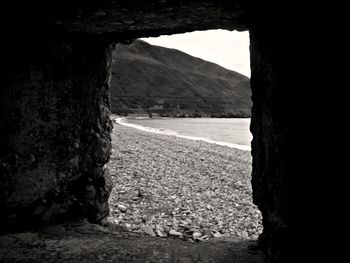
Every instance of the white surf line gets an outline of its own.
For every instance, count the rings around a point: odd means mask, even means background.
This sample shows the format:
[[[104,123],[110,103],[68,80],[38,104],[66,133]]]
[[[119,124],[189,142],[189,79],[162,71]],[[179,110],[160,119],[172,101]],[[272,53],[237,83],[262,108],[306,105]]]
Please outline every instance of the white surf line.
[[[251,151],[251,146],[247,145],[243,145],[224,142],[212,140],[210,139],[199,137],[190,136],[182,135],[179,134],[174,131],[164,129],[160,129],[148,127],[141,126],[136,124],[126,123],[126,118],[113,118],[113,121],[116,123],[124,126],[133,128],[147,132],[156,133],[154,134],[168,135],[191,140],[202,141],[209,143],[216,144],[222,146],[226,146],[232,148],[248,151]]]

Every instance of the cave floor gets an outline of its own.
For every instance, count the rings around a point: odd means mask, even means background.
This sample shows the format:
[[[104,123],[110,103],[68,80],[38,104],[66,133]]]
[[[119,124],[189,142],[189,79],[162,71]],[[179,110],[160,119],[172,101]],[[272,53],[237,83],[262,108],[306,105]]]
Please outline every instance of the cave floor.
[[[142,234],[130,232],[115,226],[103,227],[98,225],[81,223],[69,224],[46,227],[38,231],[9,234],[0,236],[0,262],[190,262],[204,262],[223,263],[227,262],[244,263],[259,263],[263,262],[263,257],[261,252],[256,249],[256,242],[248,240],[219,239],[203,242],[195,242],[183,241],[177,238],[159,238],[149,237]]]

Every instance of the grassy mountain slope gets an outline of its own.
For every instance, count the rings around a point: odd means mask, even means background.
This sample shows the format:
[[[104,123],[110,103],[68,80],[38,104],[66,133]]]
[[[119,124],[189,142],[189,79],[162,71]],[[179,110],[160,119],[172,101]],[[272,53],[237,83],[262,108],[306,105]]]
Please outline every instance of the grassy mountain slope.
[[[140,113],[157,113],[168,116],[199,116],[204,115],[234,117],[249,117],[252,104],[251,99],[251,92],[248,78],[236,72],[224,68],[218,65],[189,55],[181,51],[152,45],[140,40],[136,40],[130,45],[117,45],[113,53],[113,59],[111,89],[112,112],[117,114]]]

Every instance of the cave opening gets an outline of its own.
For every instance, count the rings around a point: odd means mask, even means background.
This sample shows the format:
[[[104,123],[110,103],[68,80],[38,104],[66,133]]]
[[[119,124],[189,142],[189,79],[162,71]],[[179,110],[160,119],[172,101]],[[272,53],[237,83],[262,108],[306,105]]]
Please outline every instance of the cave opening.
[[[295,25],[289,26],[299,12],[300,5],[288,6],[288,9],[274,3],[259,3],[236,1],[94,1],[93,5],[79,3],[72,9],[68,3],[44,6],[45,12],[33,5],[19,13],[17,4],[13,10],[12,22],[5,33],[5,77],[1,91],[0,115],[1,145],[0,149],[1,201],[1,232],[5,233],[31,227],[87,219],[92,223],[103,223],[109,212],[108,199],[111,189],[110,175],[103,168],[110,158],[112,125],[110,119],[109,82],[112,59],[112,43],[143,37],[219,28],[234,30],[249,30],[250,34],[252,99],[254,103],[251,122],[252,139],[252,176],[253,198],[263,215],[264,230],[259,243],[268,257],[274,262],[286,262],[296,258],[302,214],[298,214],[301,186],[299,174],[303,164],[299,155],[292,155],[298,145],[294,143],[299,134],[296,128],[299,123],[293,113],[295,102],[306,102],[307,98],[301,99],[295,87],[305,88],[294,74],[294,66],[305,58],[296,51],[305,50],[300,41],[302,35],[295,31]],[[29,255],[35,259],[41,255],[41,247],[36,254],[28,239],[24,238],[24,244],[2,236],[9,245],[4,250],[8,257],[21,255]],[[233,258],[229,248],[220,259],[208,247],[207,255],[214,255],[219,263]],[[113,242],[103,242],[103,247],[89,247],[90,255],[102,252],[106,246],[119,241],[113,238]],[[123,239],[117,244],[130,254],[130,243]],[[65,241],[60,228],[54,238]],[[63,248],[68,251],[75,247],[68,242]],[[86,249],[74,255],[80,260]],[[110,249],[108,256],[116,256],[115,249]],[[89,238],[89,234],[79,235],[79,239]],[[149,237],[144,244],[154,243]],[[148,258],[154,258],[153,249]],[[165,258],[169,251],[163,250]],[[49,247],[45,252],[52,254]],[[138,196],[145,196],[141,191]],[[24,38],[26,45],[23,49]]]
[[[110,211],[109,222],[125,227],[129,231],[160,237],[174,236],[191,241],[201,241],[213,238],[232,238],[256,240],[262,231],[261,214],[252,201],[250,144],[252,136],[249,130],[252,103],[249,81],[250,70],[249,63],[249,31],[207,30],[175,35],[139,39],[127,44],[117,44],[113,52],[111,88],[111,105],[114,128],[112,135],[112,154],[108,166],[115,185],[109,199]]]

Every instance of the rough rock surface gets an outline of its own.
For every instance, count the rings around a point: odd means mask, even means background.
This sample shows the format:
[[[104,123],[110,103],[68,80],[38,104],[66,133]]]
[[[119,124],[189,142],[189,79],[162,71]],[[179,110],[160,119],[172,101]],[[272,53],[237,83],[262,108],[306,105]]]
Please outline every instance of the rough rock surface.
[[[220,28],[225,28],[231,30],[248,30],[247,18],[239,0],[231,1],[219,0],[215,1],[201,0],[180,0],[176,1],[170,0],[155,0],[151,1],[129,0],[116,0],[102,1],[90,0],[88,4],[81,4],[76,8],[70,8],[69,12],[65,12],[59,9],[53,10],[49,13],[50,21],[55,30],[74,33],[81,32],[97,35],[102,34],[109,37],[120,39],[126,39],[131,39],[138,35],[143,34],[157,36],[164,34],[169,34],[185,32],[197,30],[204,30]],[[63,5],[56,7],[66,8]]]
[[[114,226],[109,226],[108,228],[90,224],[67,224],[43,229],[39,232],[26,232],[0,236],[0,262],[7,262],[136,262],[161,262],[165,263],[169,262],[180,262],[227,263],[231,262],[240,263],[263,263],[263,258],[262,253],[258,250],[254,241],[246,241],[231,239],[218,239],[214,241],[195,243],[184,242],[176,238],[170,238],[166,239],[150,237],[136,233],[131,233]]]
[[[98,222],[108,215],[108,205],[107,201],[111,187],[111,181],[103,166],[108,162],[111,148],[110,135],[111,128],[109,97],[109,81],[112,49],[108,44],[95,42],[49,41],[47,43],[28,45],[28,50],[20,50],[18,56],[23,62],[15,67],[4,82],[9,85],[7,89],[1,89],[0,120],[1,141],[0,150],[0,202],[1,208],[0,229],[8,231],[10,227],[20,227],[39,225],[44,222],[58,221],[76,217],[86,217],[93,222]]]
[[[278,29],[268,23],[270,30],[266,30],[263,34],[259,25],[250,30],[251,47],[251,65],[252,73],[251,82],[253,106],[252,110],[251,131],[253,135],[252,148],[253,165],[252,176],[253,198],[254,202],[262,213],[264,230],[259,240],[272,262],[295,262],[300,260],[302,247],[308,247],[297,237],[304,234],[299,232],[298,226],[304,219],[301,209],[304,201],[301,196],[301,189],[309,175],[304,172],[307,165],[302,165],[303,160],[308,160],[309,156],[305,158],[301,147],[297,130],[302,126],[301,118],[302,114],[297,114],[300,109],[294,110],[296,101],[300,101],[299,97],[302,91],[296,93],[295,89],[299,86],[298,78],[294,78],[293,73],[295,65],[291,63],[293,52],[285,52],[283,48],[284,41],[291,41],[289,34],[285,30],[278,39],[273,37]]]

